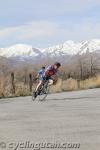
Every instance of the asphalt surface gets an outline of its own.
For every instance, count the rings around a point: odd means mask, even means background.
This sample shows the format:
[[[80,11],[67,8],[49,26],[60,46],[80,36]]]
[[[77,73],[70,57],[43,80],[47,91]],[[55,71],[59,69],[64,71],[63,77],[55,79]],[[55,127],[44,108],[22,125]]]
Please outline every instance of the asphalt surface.
[[[58,144],[56,150],[70,149],[70,150],[74,149],[85,150],[100,150],[100,89],[92,89],[90,90],[69,92],[54,94],[49,95],[46,100],[41,102],[39,101],[32,101],[30,97],[24,97],[9,99],[1,99],[0,102],[0,150],[5,150],[3,149],[11,150],[17,150],[21,149],[26,150],[26,149],[31,150],[54,150],[54,144]],[[45,148],[38,145],[39,143],[45,145]]]

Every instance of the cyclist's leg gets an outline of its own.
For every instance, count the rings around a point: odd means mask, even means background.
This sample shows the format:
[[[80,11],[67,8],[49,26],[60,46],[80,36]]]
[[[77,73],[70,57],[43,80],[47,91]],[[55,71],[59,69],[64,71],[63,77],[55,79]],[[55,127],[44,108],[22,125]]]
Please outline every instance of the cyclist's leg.
[[[49,86],[53,85],[53,79],[49,79],[49,83],[48,84]]]
[[[40,80],[39,81],[39,82],[34,92],[34,97],[36,98],[37,97],[39,88],[42,86],[42,82],[44,81]]]
[[[42,85],[43,81],[41,80],[39,80],[39,82],[36,88],[35,92],[39,91],[38,90]]]

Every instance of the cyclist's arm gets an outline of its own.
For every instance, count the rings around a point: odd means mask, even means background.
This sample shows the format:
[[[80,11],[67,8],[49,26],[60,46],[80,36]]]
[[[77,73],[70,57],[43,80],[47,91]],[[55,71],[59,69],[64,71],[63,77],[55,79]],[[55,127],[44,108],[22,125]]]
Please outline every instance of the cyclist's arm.
[[[36,76],[36,79],[40,79],[39,78],[41,74],[41,70],[39,71],[38,72]]]
[[[45,76],[49,76],[49,71],[50,71],[52,67],[50,66],[48,66],[45,70]]]

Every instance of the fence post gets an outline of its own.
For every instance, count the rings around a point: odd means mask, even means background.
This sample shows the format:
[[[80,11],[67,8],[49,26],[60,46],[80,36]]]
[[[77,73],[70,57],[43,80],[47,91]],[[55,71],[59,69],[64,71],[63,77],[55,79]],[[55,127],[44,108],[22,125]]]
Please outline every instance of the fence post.
[[[80,79],[77,80],[78,88],[79,90],[80,88]]]
[[[29,87],[31,93],[32,91],[32,74],[30,72],[29,77]]]
[[[15,88],[14,77],[14,73],[12,71],[11,76],[11,90],[12,94],[15,94]]]

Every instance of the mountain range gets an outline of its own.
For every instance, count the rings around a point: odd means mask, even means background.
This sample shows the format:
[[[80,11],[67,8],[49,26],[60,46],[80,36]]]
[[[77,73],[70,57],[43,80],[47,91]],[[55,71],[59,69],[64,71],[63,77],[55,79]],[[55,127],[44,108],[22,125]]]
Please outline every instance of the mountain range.
[[[35,60],[40,59],[38,60],[42,59],[43,60],[45,58],[58,58],[62,59],[66,57],[67,58],[77,55],[80,55],[88,53],[99,53],[100,55],[100,39],[93,39],[93,40],[78,42],[71,41],[67,41],[62,44],[61,44],[51,47],[43,49],[33,48],[32,46],[28,45],[20,44],[14,45],[10,47],[2,48],[0,48],[0,55],[1,57],[10,58],[14,60],[14,59],[16,60],[25,61],[26,59],[29,60]]]

